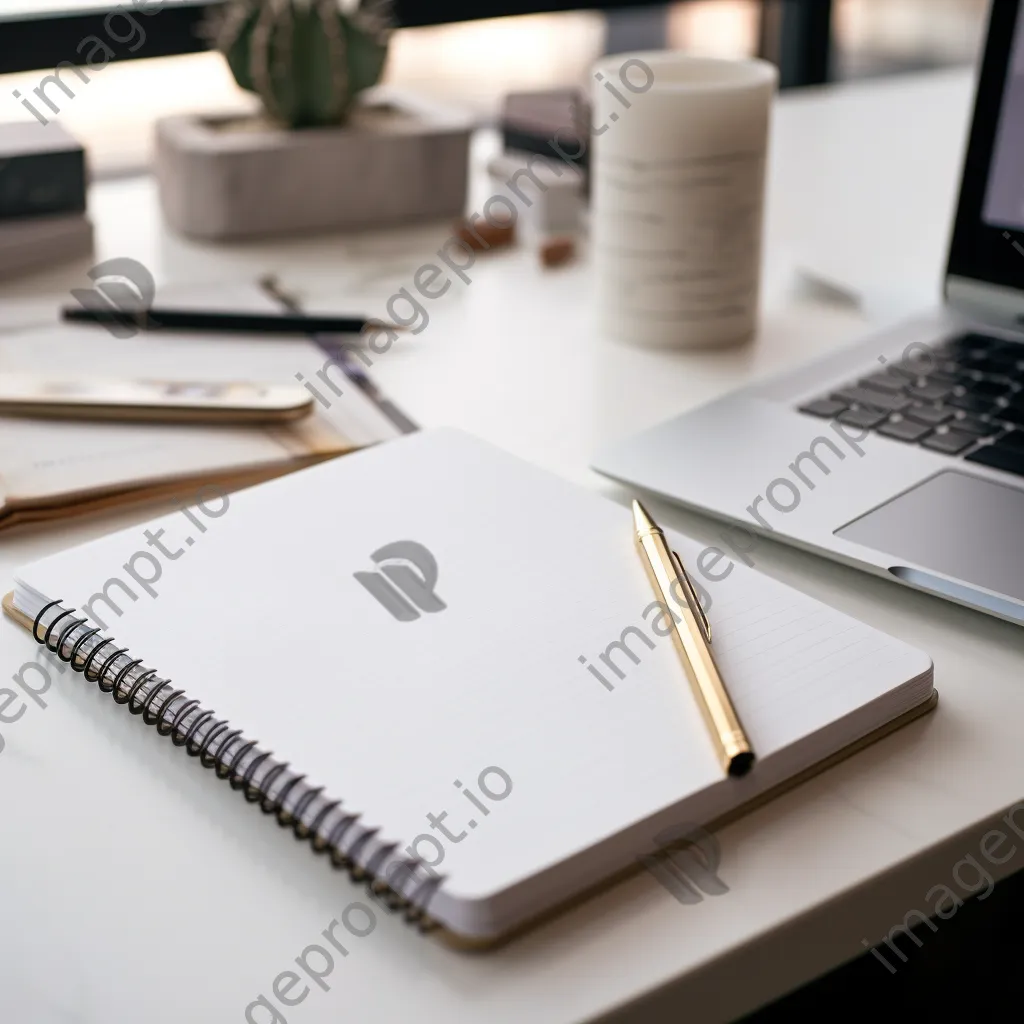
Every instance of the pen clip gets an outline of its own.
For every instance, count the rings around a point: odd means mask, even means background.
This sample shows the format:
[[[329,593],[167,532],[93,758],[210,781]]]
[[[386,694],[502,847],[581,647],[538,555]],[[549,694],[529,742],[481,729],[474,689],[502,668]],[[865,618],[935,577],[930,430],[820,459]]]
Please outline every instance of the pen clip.
[[[674,551],[669,551],[678,572],[678,577],[682,584],[687,603],[695,619],[705,641],[709,646],[712,641],[710,623],[701,605],[679,555]]]

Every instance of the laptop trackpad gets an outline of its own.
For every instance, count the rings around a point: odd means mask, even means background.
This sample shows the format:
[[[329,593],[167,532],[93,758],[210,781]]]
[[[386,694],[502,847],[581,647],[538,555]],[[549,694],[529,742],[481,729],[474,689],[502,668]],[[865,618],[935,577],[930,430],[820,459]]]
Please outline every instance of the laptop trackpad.
[[[835,535],[885,553],[891,557],[890,572],[907,581],[974,604],[988,604],[977,592],[957,593],[956,585],[907,567],[912,564],[1024,602],[1024,490],[955,471],[945,471],[836,531]]]

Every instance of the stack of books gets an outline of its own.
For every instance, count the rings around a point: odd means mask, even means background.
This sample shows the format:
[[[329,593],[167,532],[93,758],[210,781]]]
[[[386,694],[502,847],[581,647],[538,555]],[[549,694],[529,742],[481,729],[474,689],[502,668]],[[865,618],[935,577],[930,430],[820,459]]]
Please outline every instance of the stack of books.
[[[0,125],[0,280],[39,270],[90,254],[93,247],[93,227],[86,213],[86,167],[83,147],[57,123],[18,122]]]

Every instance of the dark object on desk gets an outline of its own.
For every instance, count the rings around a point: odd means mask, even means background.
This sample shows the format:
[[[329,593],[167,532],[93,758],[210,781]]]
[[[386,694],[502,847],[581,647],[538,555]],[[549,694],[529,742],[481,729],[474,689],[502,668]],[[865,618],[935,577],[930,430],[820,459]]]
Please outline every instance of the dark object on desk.
[[[504,148],[570,161],[585,171],[589,163],[590,105],[579,89],[555,89],[531,92],[511,93],[505,99],[500,120]]]
[[[473,252],[485,252],[509,247],[515,243],[516,237],[515,221],[494,224],[475,217],[474,222],[465,219],[458,221],[454,226],[454,235],[457,240]]]
[[[574,259],[576,254],[576,244],[574,239],[566,236],[547,239],[542,245],[540,251],[540,257],[543,268],[552,269],[566,265]]]
[[[82,214],[86,209],[86,167],[83,147],[57,123],[45,125],[35,122],[0,124],[0,221],[63,214]]]
[[[141,330],[204,331],[306,336],[318,333],[362,333],[371,323],[364,318],[350,317],[323,317],[294,314],[285,315],[238,313],[219,311],[190,311],[158,308],[134,311],[95,309],[66,307],[61,311],[64,321],[105,325],[113,324],[134,326]]]

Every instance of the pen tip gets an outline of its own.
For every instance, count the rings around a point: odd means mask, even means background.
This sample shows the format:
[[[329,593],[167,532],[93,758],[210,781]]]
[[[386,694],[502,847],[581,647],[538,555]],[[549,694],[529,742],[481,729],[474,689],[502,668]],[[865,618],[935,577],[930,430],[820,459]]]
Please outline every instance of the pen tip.
[[[656,525],[644,507],[638,500],[634,500],[632,504],[635,527],[638,533],[657,529]]]

